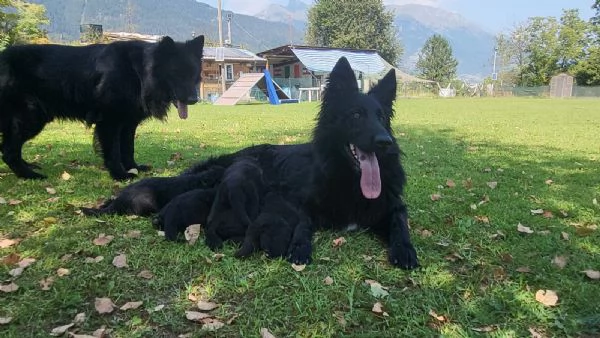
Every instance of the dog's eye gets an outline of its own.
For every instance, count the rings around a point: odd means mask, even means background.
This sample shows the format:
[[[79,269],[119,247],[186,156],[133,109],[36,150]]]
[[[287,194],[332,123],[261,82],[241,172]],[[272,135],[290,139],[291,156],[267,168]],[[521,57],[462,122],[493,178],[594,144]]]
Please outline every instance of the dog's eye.
[[[355,112],[353,115],[354,120],[355,119],[359,119],[361,116],[359,112]]]

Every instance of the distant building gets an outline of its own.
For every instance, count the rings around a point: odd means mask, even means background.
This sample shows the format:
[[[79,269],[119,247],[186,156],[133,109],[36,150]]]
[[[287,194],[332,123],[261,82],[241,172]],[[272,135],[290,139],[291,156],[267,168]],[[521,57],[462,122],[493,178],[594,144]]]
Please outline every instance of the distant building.
[[[349,61],[352,68],[356,73],[359,88],[364,91],[368,91],[372,84],[394,67],[384,60],[376,50],[319,47],[299,45],[286,45],[257,53],[261,57],[267,59],[269,69],[275,81],[293,98],[304,100],[310,98],[318,98],[329,74],[340,57],[345,56]],[[396,75],[399,82],[431,82],[409,75],[396,68]]]

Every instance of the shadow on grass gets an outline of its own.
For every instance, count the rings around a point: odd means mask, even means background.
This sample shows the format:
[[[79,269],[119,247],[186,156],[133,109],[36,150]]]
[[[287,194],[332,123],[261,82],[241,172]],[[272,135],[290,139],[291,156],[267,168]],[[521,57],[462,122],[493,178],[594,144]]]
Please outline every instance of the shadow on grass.
[[[5,329],[14,334],[28,332],[35,336],[69,320],[79,311],[93,312],[93,298],[109,296],[119,303],[144,299],[146,309],[165,303],[171,310],[141,315],[125,313],[91,319],[83,328],[89,330],[103,324],[117,326],[122,334],[132,333],[174,335],[198,328],[181,315],[191,307],[186,295],[192,287],[202,287],[207,296],[223,304],[217,315],[222,319],[242,315],[219,333],[225,335],[255,335],[261,327],[267,327],[277,336],[297,335],[388,336],[474,335],[473,328],[491,327],[500,335],[526,336],[530,327],[554,335],[600,334],[600,296],[595,283],[586,279],[581,270],[596,268],[600,249],[600,235],[591,225],[599,223],[599,210],[591,201],[600,196],[598,159],[550,148],[491,143],[470,143],[459,138],[452,129],[436,130],[409,127],[397,137],[406,155],[404,161],[409,177],[406,195],[410,210],[412,235],[424,268],[409,273],[389,267],[384,247],[367,233],[318,232],[315,242],[315,262],[299,275],[282,262],[256,257],[246,260],[233,259],[231,246],[225,247],[225,258],[219,263],[201,243],[194,247],[165,242],[154,235],[147,218],[103,217],[104,224],[74,214],[75,207],[109,195],[115,184],[100,167],[101,159],[91,152],[91,142],[55,142],[50,150],[39,143],[28,149],[28,155],[40,154],[40,162],[51,179],[37,182],[19,181],[11,174],[0,174],[3,198],[22,199],[21,205],[0,207],[0,222],[6,224],[1,233],[28,239],[18,246],[21,254],[42,258],[45,264],[33,267],[29,278],[23,278],[22,292],[4,297],[8,310],[21,320]],[[172,175],[207,157],[231,152],[253,143],[246,137],[213,143],[209,138],[185,139],[177,133],[143,132],[136,141],[138,162],[154,164],[154,175]],[[51,295],[39,300],[37,281],[65,264],[60,257],[73,253],[75,282],[59,278]],[[370,311],[375,300],[364,284],[364,279],[375,279],[390,289],[390,295],[381,301],[390,317],[375,316]],[[119,252],[127,252],[130,268],[116,272],[112,266],[83,264],[83,258],[104,255],[108,261]],[[265,137],[265,142],[294,142],[307,137],[310,131],[300,128]],[[534,300],[537,289],[557,290],[560,305],[547,308]],[[109,247],[93,246],[90,241],[103,231],[117,237]],[[141,228],[144,235],[138,240],[120,238],[122,233]],[[156,277],[148,282],[135,276],[142,269],[151,269]],[[47,186],[55,187],[61,200],[48,203]],[[569,262],[562,270],[551,263],[555,256],[565,256]],[[344,247],[332,248],[331,239],[344,235],[348,241]],[[525,234],[517,232],[519,222],[531,228],[535,233]],[[530,213],[536,208],[553,213],[551,217]],[[182,155],[172,166],[166,164],[177,151]],[[64,170],[73,177],[67,182],[59,178]],[[329,275],[336,283],[327,287],[322,282]],[[432,318],[431,309],[445,318]],[[440,194],[440,200],[432,201],[431,194]],[[452,180],[457,186],[449,188],[446,180]],[[527,266],[529,273],[518,272]]]

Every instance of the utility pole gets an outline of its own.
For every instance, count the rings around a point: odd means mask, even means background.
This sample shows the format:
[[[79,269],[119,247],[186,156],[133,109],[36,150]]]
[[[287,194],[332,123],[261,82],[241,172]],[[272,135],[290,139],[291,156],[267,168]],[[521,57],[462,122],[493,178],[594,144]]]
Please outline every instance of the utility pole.
[[[222,51],[223,51],[223,40],[222,19],[222,1],[218,0],[217,4],[218,12],[218,16],[217,20],[218,24],[219,41],[219,45]],[[225,77],[226,74],[225,65],[224,59],[221,63],[221,81],[222,92],[223,94],[226,90]]]
[[[231,23],[233,15],[233,13],[227,13],[226,18],[227,18],[228,34],[228,38],[226,41],[226,45],[230,46],[234,45],[232,43],[231,26]]]

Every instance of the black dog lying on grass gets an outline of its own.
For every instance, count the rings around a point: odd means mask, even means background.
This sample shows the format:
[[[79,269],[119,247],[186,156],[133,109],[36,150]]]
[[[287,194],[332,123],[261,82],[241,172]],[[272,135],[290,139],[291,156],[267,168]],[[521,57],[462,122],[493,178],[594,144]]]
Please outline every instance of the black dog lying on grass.
[[[159,214],[153,218],[153,225],[160,230],[164,231],[166,240],[176,241],[179,234],[183,233],[187,227],[193,224],[200,224],[205,227],[217,189],[196,189],[179,195],[174,198],[160,210]]]
[[[204,188],[212,188],[218,184],[225,170],[223,166],[212,166],[201,173],[188,175],[184,175],[173,177],[160,177],[146,178],[136,182],[124,188],[115,199],[108,200],[99,209],[89,208],[81,208],[82,212],[87,215],[117,214],[122,215],[134,215],[147,216],[157,212],[161,209],[174,198],[193,189]]]

